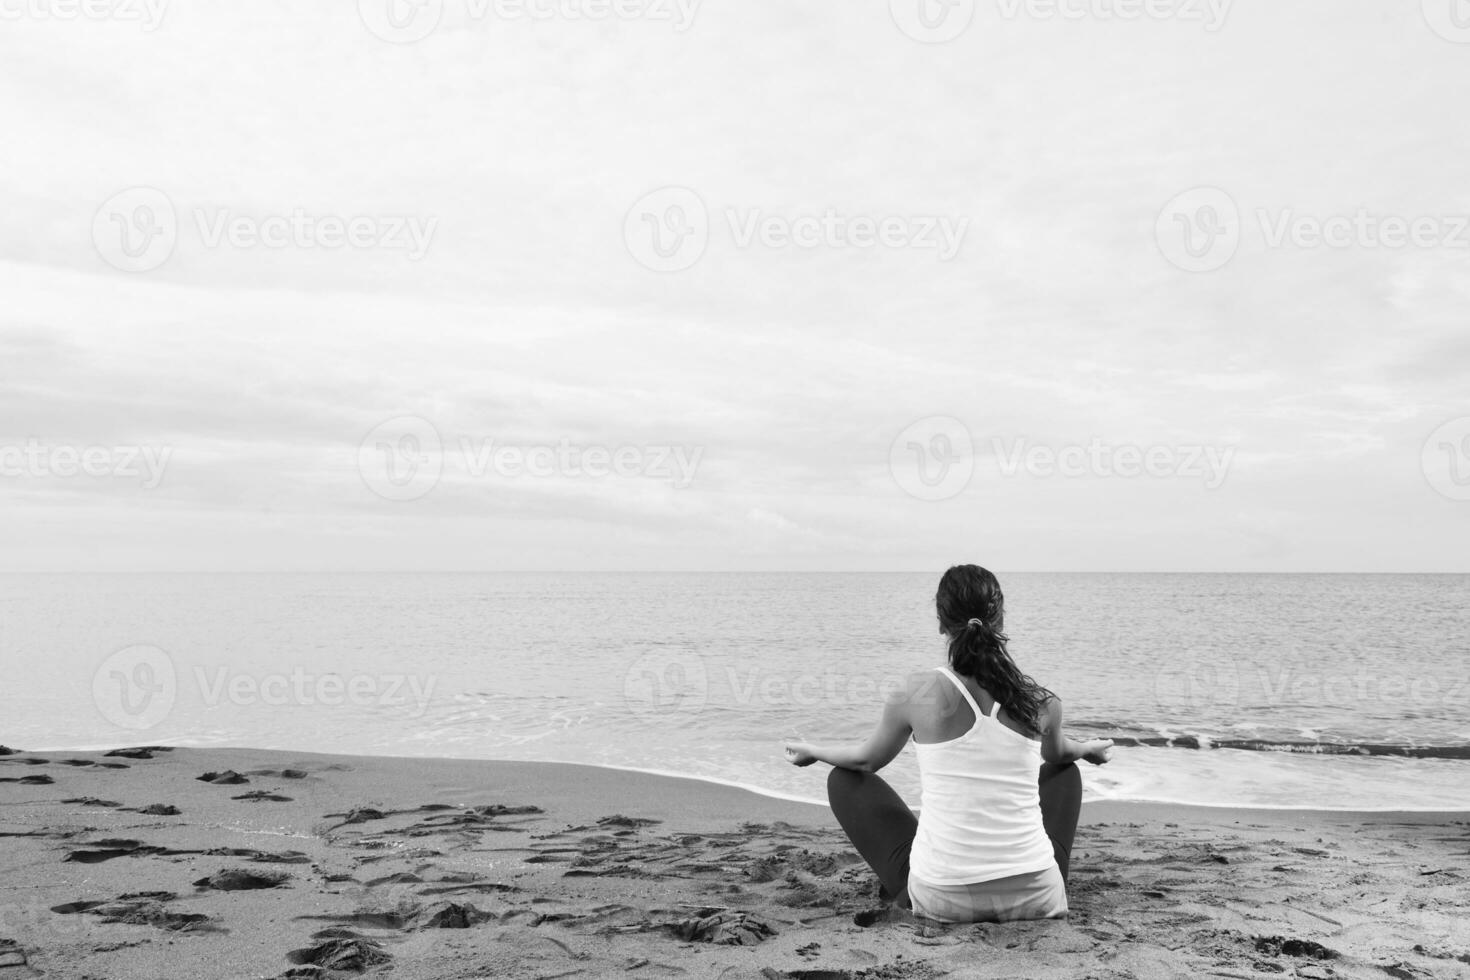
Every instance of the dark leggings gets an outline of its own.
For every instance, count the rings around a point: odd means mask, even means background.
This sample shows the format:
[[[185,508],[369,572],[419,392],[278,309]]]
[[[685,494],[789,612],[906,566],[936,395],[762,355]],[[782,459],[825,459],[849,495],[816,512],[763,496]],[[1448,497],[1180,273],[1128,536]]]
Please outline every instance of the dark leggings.
[[[917,818],[889,784],[877,775],[833,767],[828,777],[828,794],[831,808],[855,848],[877,875],[887,894],[897,899],[901,907],[909,907],[907,892],[910,852],[917,828]],[[1044,828],[1051,841],[1057,865],[1065,882],[1082,799],[1082,777],[1075,763],[1045,763],[1039,773],[1040,806]]]

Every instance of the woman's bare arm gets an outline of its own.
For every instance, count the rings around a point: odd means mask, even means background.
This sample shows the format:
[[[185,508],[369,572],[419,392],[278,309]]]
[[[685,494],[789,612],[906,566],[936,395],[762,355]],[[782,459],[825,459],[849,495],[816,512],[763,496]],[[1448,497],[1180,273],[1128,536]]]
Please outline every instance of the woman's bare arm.
[[[875,772],[883,768],[899,754],[912,732],[910,721],[909,706],[914,689],[912,678],[905,690],[896,693],[887,699],[882,718],[874,732],[864,742],[843,744],[815,744],[804,742],[787,742],[785,748],[786,759],[795,765],[806,766],[819,761],[828,763],[836,767],[864,772]]]
[[[1052,698],[1047,702],[1045,710],[1045,726],[1041,734],[1042,758],[1047,763],[1067,763],[1085,760],[1095,765],[1100,765],[1109,761],[1113,741],[1106,739],[1090,740],[1082,743],[1068,738],[1062,732],[1063,711],[1060,699]]]

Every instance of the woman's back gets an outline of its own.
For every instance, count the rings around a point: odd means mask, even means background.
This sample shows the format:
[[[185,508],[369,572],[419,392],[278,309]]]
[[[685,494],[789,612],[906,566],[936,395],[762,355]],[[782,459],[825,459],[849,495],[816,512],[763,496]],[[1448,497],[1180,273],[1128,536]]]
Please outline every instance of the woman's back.
[[[911,876],[933,885],[964,885],[1054,868],[1053,846],[1042,823],[1037,780],[1041,759],[1041,742],[1028,736],[980,689],[973,689],[949,668],[938,668],[932,697],[925,697],[923,710],[914,720],[914,738],[921,779],[921,810],[911,856]],[[981,700],[988,702],[989,714],[982,710]]]
[[[917,915],[957,922],[1053,917],[1067,913],[1065,879],[1083,791],[1076,760],[1106,763],[1110,740],[1074,743],[1062,734],[1062,702],[1018,668],[1009,653],[1004,631],[1004,597],[993,574],[976,565],[956,565],[942,576],[935,600],[940,633],[946,638],[949,668],[912,675],[903,690],[890,695],[875,731],[864,742],[838,747],[790,741],[786,746],[787,759],[798,766],[829,762],[828,797],[840,825],[889,893],[902,903],[906,897]],[[922,779],[921,812],[917,819],[905,801],[877,773],[900,753],[912,736]]]

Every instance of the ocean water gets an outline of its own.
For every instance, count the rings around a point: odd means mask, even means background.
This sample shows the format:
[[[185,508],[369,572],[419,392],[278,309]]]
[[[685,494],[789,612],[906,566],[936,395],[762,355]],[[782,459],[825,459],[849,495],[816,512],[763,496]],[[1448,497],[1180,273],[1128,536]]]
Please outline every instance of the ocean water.
[[[782,738],[859,739],[876,721],[884,692],[907,673],[944,662],[931,602],[937,574],[571,574],[0,575],[0,741],[15,747],[55,750],[138,744],[223,745],[372,754],[566,761],[697,776],[802,799],[822,800],[824,767],[794,769],[781,758]],[[1063,698],[1069,735],[1118,740],[1110,765],[1084,768],[1088,798],[1335,809],[1470,809],[1470,575],[1002,574],[1012,652],[1020,666]],[[884,773],[915,803],[918,773],[907,750]]]

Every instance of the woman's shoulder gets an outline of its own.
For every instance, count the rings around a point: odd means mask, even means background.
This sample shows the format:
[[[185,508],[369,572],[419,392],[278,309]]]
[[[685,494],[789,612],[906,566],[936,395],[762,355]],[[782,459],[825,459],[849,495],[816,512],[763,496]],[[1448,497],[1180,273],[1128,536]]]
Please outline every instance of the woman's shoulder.
[[[933,700],[937,692],[941,694],[953,686],[947,683],[939,669],[930,669],[909,673],[896,683],[889,699],[910,704],[928,703]]]
[[[904,676],[896,686],[897,691],[905,696],[911,696],[931,689],[938,683],[942,683],[942,678],[938,669],[929,669],[912,672]]]
[[[1046,728],[1049,729],[1059,723],[1062,718],[1062,703],[1060,698],[1052,692],[1046,692],[1040,706],[1040,713],[1047,723]]]

